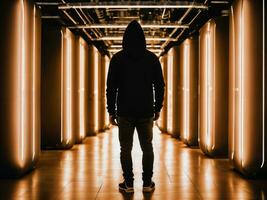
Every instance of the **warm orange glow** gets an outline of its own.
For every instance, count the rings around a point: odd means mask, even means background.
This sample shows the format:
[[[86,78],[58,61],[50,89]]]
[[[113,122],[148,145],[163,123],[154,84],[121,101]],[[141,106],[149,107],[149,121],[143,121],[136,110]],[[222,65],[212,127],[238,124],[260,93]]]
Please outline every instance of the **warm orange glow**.
[[[98,107],[99,106],[98,99],[98,74],[99,62],[98,58],[99,60],[99,55],[97,50],[94,46],[93,50],[94,48],[94,78],[93,76],[94,80],[94,104],[95,102],[94,110],[95,116],[94,120],[95,118],[95,124],[94,122],[95,127],[95,131],[98,131],[98,122],[99,118]]]
[[[35,144],[36,146],[35,139],[36,141],[35,136],[37,134],[36,127],[36,108],[35,110],[36,102],[36,92],[35,94],[36,86],[36,79],[35,75],[36,71],[36,61],[35,57],[36,57],[35,53],[36,49],[36,25],[37,27],[35,16],[36,18],[36,8],[34,5],[33,16],[33,51],[32,49],[33,54],[32,59],[33,59],[32,64],[33,69],[32,70],[32,160],[34,160],[35,154]]]
[[[208,148],[209,149],[213,149],[214,147],[214,135],[212,132],[212,121],[216,119],[214,119],[215,115],[212,114],[214,110],[213,107],[213,91],[214,67],[212,64],[214,53],[210,50],[213,49],[211,38],[211,31],[210,22],[208,22],[207,29],[205,36],[205,86],[206,84],[205,91],[205,98],[206,106],[205,104],[206,110],[205,116],[206,128],[206,134],[205,141]]]
[[[167,96],[168,94],[167,101],[167,106],[168,104],[167,113],[167,131],[170,133],[172,133],[173,127],[172,129],[173,121],[173,116],[172,118],[173,110],[172,92],[173,88],[173,49],[171,49],[168,54],[167,59],[167,82],[168,80],[167,89]]]
[[[63,142],[64,136],[64,100],[63,102],[64,96],[63,98],[64,92],[64,70],[63,72],[64,66],[64,34],[62,30],[61,31],[61,143]]]
[[[18,71],[20,79],[19,83],[19,87],[20,111],[20,129],[19,127],[20,135],[20,146],[19,150],[20,160],[21,165],[23,165],[23,162],[25,158],[25,132],[26,126],[25,122],[26,108],[26,93],[25,95],[26,89],[26,54],[25,49],[26,51],[25,44],[25,15],[24,1],[22,0],[20,2],[20,16],[19,14],[20,19],[19,20],[20,24],[20,28],[19,32],[20,36],[20,46],[19,48],[20,54],[19,67],[18,65],[19,70]]]
[[[65,29],[61,31],[62,42],[61,57],[61,89],[61,110],[61,123],[62,127],[61,128],[61,142],[65,141],[67,145],[71,140],[72,138],[72,115],[73,117],[72,108],[72,47],[73,49],[72,43],[72,39],[71,35],[72,33],[67,29]]]
[[[66,120],[67,130],[66,129],[67,134],[66,139],[67,139],[66,143],[70,143],[69,142],[71,138],[72,126],[72,88],[72,52],[71,39],[72,38],[68,37],[66,39],[67,45],[66,43],[67,47],[66,60],[67,58],[66,67],[66,83],[67,87],[66,106],[67,122]]]
[[[85,134],[85,93],[84,95],[85,89],[85,49],[84,44],[82,38],[80,38],[79,41],[79,119],[79,129],[80,137],[83,138],[84,138]]]
[[[235,144],[235,114],[236,109],[235,108],[235,97],[236,89],[235,87],[233,88],[235,89],[231,88],[230,89],[235,91],[230,91],[232,92],[231,96],[232,94],[232,121],[233,119],[232,124],[232,132],[231,130],[232,136],[231,134],[232,143],[231,141],[232,146],[231,149],[232,147],[232,152],[230,152],[230,157],[233,161],[234,157],[234,151],[235,153],[234,149],[236,148],[234,148]],[[232,23],[234,22],[233,9],[232,5],[231,7],[231,19]],[[232,42],[232,46],[229,47],[232,48],[232,51],[235,52],[235,44],[236,43]],[[229,34],[232,34],[232,38],[236,37],[235,36],[235,32],[233,31]],[[232,59],[232,66],[236,65],[235,64],[234,59]],[[234,75],[234,71],[232,68],[232,72]]]
[[[262,114],[263,120],[262,135],[263,137],[262,142],[263,140],[262,149],[263,154],[262,157],[262,162],[261,167],[262,169],[265,163],[265,0],[263,0],[263,18],[262,27],[263,25],[263,45],[262,52],[263,50],[262,56],[263,54],[262,58],[263,74],[263,90],[263,105]]]
[[[184,55],[183,53],[184,59],[183,57],[184,62],[182,68],[183,66],[183,73],[184,71],[183,78],[183,82],[184,80],[183,87],[183,92],[184,90],[183,99],[183,114],[184,112],[183,120],[184,132],[182,133],[184,138],[184,139],[188,140],[189,138],[189,133],[190,113],[189,109],[190,93],[189,89],[190,87],[190,74],[189,76],[190,68],[190,60],[189,49],[190,47],[187,40],[184,45]]]
[[[240,58],[238,67],[239,66],[240,67],[239,74],[239,85],[238,89],[240,93],[239,104],[239,114],[240,118],[239,125],[241,130],[239,133],[241,134],[238,141],[241,141],[240,149],[239,150],[239,154],[241,161],[241,166],[243,166],[243,152],[244,136],[244,132],[243,128],[244,124],[244,116],[243,118],[244,110],[244,104],[243,97],[244,99],[243,92],[243,80],[244,74],[243,70],[244,64],[243,66],[244,52],[244,25],[243,8],[240,13],[241,14],[240,19],[240,31],[241,35],[239,38],[239,53],[240,51],[239,60]]]
[[[105,83],[106,83],[108,74],[109,63],[109,59],[106,55],[105,58]],[[105,116],[106,123],[104,124],[107,125],[109,124],[109,115],[107,114],[107,110],[105,110],[106,116],[105,114],[106,118]],[[106,104],[106,97],[105,99],[105,106]],[[106,90],[106,84],[105,85],[105,92]]]
[[[210,54],[209,47],[209,40],[210,42],[209,34],[207,33],[205,38],[206,40],[206,47],[205,45],[206,54],[205,52],[206,58],[206,65],[205,69],[206,73],[205,72],[206,78],[206,85],[205,90],[206,96],[205,94],[206,100],[206,111],[205,115],[206,127],[206,141],[208,145],[209,146],[211,142],[210,139],[210,129],[209,124],[210,126],[209,119],[209,114],[210,116],[209,109],[209,67],[210,67],[208,63],[209,58]]]

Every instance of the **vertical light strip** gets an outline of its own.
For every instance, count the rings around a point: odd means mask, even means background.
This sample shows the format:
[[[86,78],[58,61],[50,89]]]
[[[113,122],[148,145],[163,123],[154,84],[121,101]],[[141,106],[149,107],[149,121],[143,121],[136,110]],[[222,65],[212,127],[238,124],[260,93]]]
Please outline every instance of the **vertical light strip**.
[[[36,70],[36,61],[35,57],[36,45],[36,11],[36,7],[34,4],[33,13],[33,38],[32,59],[33,59],[32,62],[32,160],[34,160],[35,154],[35,141],[36,127],[35,125],[36,121],[35,116],[36,118],[36,108],[35,110],[36,102],[36,94],[35,96],[36,84],[35,76]]]
[[[21,27],[20,32],[21,36],[20,57],[19,75],[20,79],[19,83],[20,93],[20,136],[21,136],[20,140],[21,144],[20,143],[21,148],[19,150],[20,156],[21,161],[24,161],[24,157],[25,157],[24,153],[25,149],[25,128],[26,128],[25,124],[25,120],[26,108],[25,102],[26,94],[25,96],[26,85],[25,81],[26,69],[26,60],[25,55],[26,57],[25,46],[25,18],[24,1],[22,0],[20,1],[21,11]]]
[[[106,55],[105,57],[105,69],[106,67],[105,72],[105,84],[107,81],[108,72],[109,64],[109,59]],[[106,125],[108,125],[109,121],[109,117],[107,113],[107,109],[105,112],[106,112]],[[107,100],[105,95],[106,104],[105,102],[105,106],[107,104]],[[105,85],[105,92],[106,90],[106,83]]]
[[[99,98],[98,100],[98,66],[99,68],[98,54],[97,50],[94,46],[94,78],[93,76],[94,80],[94,94],[95,110],[95,131],[98,131],[98,102]]]
[[[66,129],[67,134],[67,138],[66,143],[69,143],[70,139],[71,141],[72,123],[72,101],[71,97],[72,87],[72,80],[71,76],[72,76],[71,72],[72,62],[72,53],[71,38],[67,31],[66,33],[67,51],[66,55],[64,56],[67,56],[66,69],[66,76],[67,93],[66,106],[67,122],[66,120],[67,126],[67,131]]]
[[[262,135],[263,139],[262,150],[262,160],[261,169],[264,166],[265,162],[265,0],[263,0],[263,25],[262,23],[263,27],[263,53],[262,57],[263,73],[263,105],[262,115],[263,119]]]
[[[84,78],[85,74],[85,56],[84,47],[82,43],[81,38],[80,39],[79,49],[80,47],[79,54],[79,69],[80,67],[79,73],[80,71],[79,78],[79,108],[80,120],[79,118],[80,124],[80,128],[79,133],[80,131],[80,136],[82,139],[85,135],[85,113],[84,115],[85,109],[85,96],[84,94],[85,82]]]
[[[243,11],[243,2],[242,5],[240,13],[241,14],[240,19],[240,30],[239,30],[241,34],[239,41],[239,50],[240,54],[239,59],[239,88],[240,92],[239,103],[239,129],[241,125],[241,130],[239,130],[239,132],[239,140],[241,136],[241,144],[239,148],[239,154],[241,162],[241,168],[243,165],[243,124],[243,113],[244,115],[243,108],[243,66],[244,68],[243,61],[244,57],[243,52],[244,54],[243,48],[244,48],[243,44],[244,40],[244,36]]]
[[[173,122],[172,116],[173,106],[172,97],[173,79],[173,49],[168,53],[167,58],[167,70],[168,86],[168,99],[167,97],[168,105],[168,109],[167,111],[169,120],[168,118],[167,122],[167,128],[170,133],[172,132],[172,120]]]
[[[211,49],[210,42],[210,25],[208,22],[208,29],[206,35],[206,71],[206,82],[207,86],[206,90],[207,94],[206,92],[207,97],[206,102],[206,108],[207,114],[206,116],[207,130],[206,136],[207,140],[207,144],[209,148],[211,144],[211,135],[210,131],[211,119],[211,109],[210,92],[211,88],[210,77],[211,64],[210,61],[211,57],[210,47]]]
[[[65,99],[63,95],[64,95],[64,66],[64,34],[62,30],[61,31],[61,79],[60,77],[61,83],[61,99],[60,97],[61,101],[61,143],[63,142],[64,134],[63,136],[64,132],[64,99]]]
[[[232,63],[231,67],[232,73],[232,82],[233,88],[230,88],[230,90],[234,90],[232,94],[231,93],[232,103],[232,136],[232,152],[230,152],[230,155],[232,160],[234,159],[235,149],[235,118],[236,114],[235,104],[236,92],[235,75],[235,61],[236,57],[235,41],[235,24],[234,26],[235,21],[233,20],[235,20],[233,14],[234,16],[233,6],[231,6],[231,10],[232,32],[232,52]]]
[[[189,73],[190,69],[190,63],[189,65],[190,60],[189,51],[189,46],[188,41],[186,41],[184,47],[184,80],[183,78],[184,84],[184,107],[183,105],[184,111],[184,136],[187,141],[189,138],[189,118],[190,113],[189,108],[189,91],[190,85],[189,87],[190,81],[190,77]]]
[[[212,26],[213,30],[212,35],[213,33],[213,37],[212,43],[213,41],[213,45],[210,46],[210,48],[213,47],[212,50],[212,54],[210,59],[210,63],[212,60],[212,65],[213,74],[211,78],[212,80],[211,86],[212,92],[212,99],[211,114],[211,118],[210,118],[214,124],[216,123],[216,92],[216,80],[215,82],[216,76],[216,24],[215,24]],[[214,131],[211,135],[212,139],[212,145],[211,149],[213,150],[215,147],[215,133]],[[214,128],[215,125],[212,127]]]

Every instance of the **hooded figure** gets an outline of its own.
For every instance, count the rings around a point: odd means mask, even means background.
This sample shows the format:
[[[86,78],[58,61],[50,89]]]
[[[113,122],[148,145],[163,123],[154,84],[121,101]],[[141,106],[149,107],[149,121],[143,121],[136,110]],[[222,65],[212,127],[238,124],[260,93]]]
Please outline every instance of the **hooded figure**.
[[[132,21],[127,27],[124,34],[122,46],[123,46],[123,50],[128,53],[128,54],[134,58],[139,58],[143,55],[146,48],[146,43],[144,33],[140,25],[137,21]]]
[[[121,164],[125,181],[119,184],[119,189],[126,192],[134,192],[133,186],[134,176],[132,166],[132,159],[131,154],[133,139],[134,129],[137,129],[138,136],[143,154],[143,192],[151,192],[155,187],[155,183],[152,181],[154,156],[152,143],[153,133],[153,120],[157,120],[162,106],[164,91],[164,82],[160,63],[156,55],[146,49],[146,43],[144,33],[141,27],[137,21],[132,21],[126,28],[123,38],[123,50],[115,54],[111,59],[109,69],[107,81],[107,107],[110,117],[110,123],[119,126],[119,138],[121,150],[120,155]]]
[[[161,111],[164,93],[164,82],[160,63],[156,55],[146,49],[146,43],[144,33],[139,23],[134,20],[127,27],[124,33],[122,47],[123,45],[123,50],[115,54],[110,61],[107,83],[107,108],[110,115],[116,115],[126,117],[150,117],[154,116],[154,113]],[[155,100],[153,96],[153,89],[155,93]]]

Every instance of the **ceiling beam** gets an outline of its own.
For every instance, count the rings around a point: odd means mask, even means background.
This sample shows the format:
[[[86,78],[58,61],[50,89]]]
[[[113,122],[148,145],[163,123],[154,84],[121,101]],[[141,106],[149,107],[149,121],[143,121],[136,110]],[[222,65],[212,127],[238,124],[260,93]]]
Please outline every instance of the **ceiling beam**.
[[[123,37],[121,36],[105,36],[107,37],[94,38],[93,41],[103,41],[107,40],[114,41],[122,41],[123,39]],[[172,41],[176,41],[176,39],[174,38],[156,37],[146,37],[146,41],[165,41],[169,40]]]
[[[76,29],[93,28],[111,28],[109,29],[115,28],[119,28],[124,29],[129,25],[127,24],[85,24],[87,25],[83,25],[69,26],[68,28],[72,29]],[[169,23],[171,24],[165,23],[167,24],[141,24],[142,28],[182,28],[186,29],[189,28],[189,25],[183,25],[175,23]]]
[[[59,5],[58,8],[63,10],[70,9],[80,8],[85,9],[105,9],[110,8],[123,9],[123,8],[130,9],[134,8],[133,9],[147,8],[149,9],[154,8],[158,8],[162,9],[167,8],[187,8],[204,9],[208,9],[208,6],[200,3],[198,3],[187,1],[171,1],[165,2],[167,1],[157,2],[150,1],[140,2],[123,2],[120,1],[116,2],[90,2],[72,3],[68,3]]]
[[[113,45],[115,44],[111,45],[110,44],[109,48],[116,49],[117,48],[118,49],[122,49],[122,44],[120,45]],[[153,45],[146,45],[147,48],[156,48],[160,49],[161,47],[161,45],[157,45],[151,44]]]

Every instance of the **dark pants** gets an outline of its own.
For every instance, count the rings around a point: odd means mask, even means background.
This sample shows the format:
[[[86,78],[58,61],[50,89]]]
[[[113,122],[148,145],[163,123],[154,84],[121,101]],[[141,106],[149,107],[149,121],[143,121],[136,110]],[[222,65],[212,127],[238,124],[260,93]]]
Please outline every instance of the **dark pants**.
[[[143,154],[142,162],[143,168],[143,182],[150,182],[153,174],[153,168],[154,156],[152,143],[153,135],[153,130],[152,132],[153,124],[153,118],[136,118],[122,117],[118,117],[119,135],[120,146],[121,148],[120,157],[123,173],[124,178],[126,182],[133,182],[134,178],[132,177],[134,176],[132,166],[132,158],[131,154],[133,142],[133,136],[135,128],[137,129],[138,136],[140,144]]]

